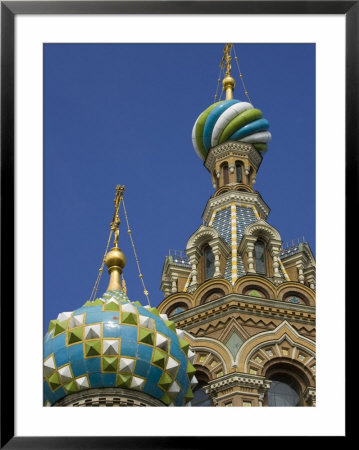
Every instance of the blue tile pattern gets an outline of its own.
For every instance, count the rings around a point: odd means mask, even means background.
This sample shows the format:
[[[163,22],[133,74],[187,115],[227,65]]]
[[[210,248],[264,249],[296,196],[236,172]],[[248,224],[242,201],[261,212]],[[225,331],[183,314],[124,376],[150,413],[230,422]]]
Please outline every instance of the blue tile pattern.
[[[217,230],[226,243],[231,247],[231,206],[229,206],[224,209],[217,211],[213,221],[212,226],[217,229]],[[239,245],[247,226],[257,221],[254,211],[252,206],[244,206],[236,205],[236,217],[237,239],[237,244]],[[232,280],[232,256],[230,252],[227,258],[226,265],[224,273],[224,277],[230,281]],[[244,276],[246,274],[242,258],[238,253],[237,256],[237,269],[238,277]]]
[[[212,226],[218,231],[221,236],[230,247],[231,245],[231,206],[228,206],[228,207],[222,210],[217,211],[217,212],[213,221]]]
[[[248,225],[249,225],[257,221],[253,208],[250,206],[241,206],[237,205],[236,207],[237,229],[237,241],[240,242]]]
[[[137,303],[133,303],[120,291],[109,291],[92,303],[87,302],[84,306],[74,311],[67,321],[50,321],[50,329],[44,339],[44,405],[52,405],[65,396],[84,388],[89,389],[97,387],[116,387],[118,375],[121,371],[120,364],[131,364],[130,375],[138,385],[132,389],[140,390],[168,404],[172,403],[176,406],[183,406],[188,400],[188,391],[190,387],[190,378],[187,374],[188,358],[180,343],[179,336],[168,326],[174,326],[173,322],[165,322],[155,308],[147,309]],[[172,380],[181,386],[181,392],[172,394],[168,387],[163,387],[160,381],[170,357],[179,363]],[[162,369],[156,364],[156,352],[163,355],[156,346],[156,335],[157,331],[168,338],[169,345],[165,355],[165,363]],[[151,317],[152,328],[140,327],[140,316]],[[94,324],[93,333],[86,339],[85,331]],[[130,321],[126,315],[129,311],[133,315]],[[146,339],[149,332],[153,341]],[[82,321],[79,325],[76,320]],[[113,311],[105,309],[110,307]]]

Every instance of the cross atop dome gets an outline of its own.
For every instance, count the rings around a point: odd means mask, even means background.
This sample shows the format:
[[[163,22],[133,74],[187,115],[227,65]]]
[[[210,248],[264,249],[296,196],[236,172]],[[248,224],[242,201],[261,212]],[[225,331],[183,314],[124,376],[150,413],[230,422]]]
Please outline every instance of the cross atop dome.
[[[226,70],[225,78],[224,78],[222,83],[223,87],[224,92],[225,90],[226,96],[226,100],[230,100],[233,99],[233,91],[235,86],[235,82],[234,78],[231,77],[231,52],[232,44],[226,44],[223,51],[224,55],[221,62],[220,66],[224,66],[222,65],[225,64]]]

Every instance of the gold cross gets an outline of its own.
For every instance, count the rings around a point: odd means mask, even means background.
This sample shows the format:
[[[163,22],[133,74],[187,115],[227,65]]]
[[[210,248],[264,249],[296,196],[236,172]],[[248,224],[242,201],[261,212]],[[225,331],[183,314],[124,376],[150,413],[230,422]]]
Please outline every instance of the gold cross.
[[[111,223],[111,229],[114,233],[114,247],[118,247],[119,231],[120,220],[118,216],[119,209],[125,188],[124,186],[118,185],[116,187],[116,193],[114,201],[115,205],[115,209],[114,213],[113,220]]]

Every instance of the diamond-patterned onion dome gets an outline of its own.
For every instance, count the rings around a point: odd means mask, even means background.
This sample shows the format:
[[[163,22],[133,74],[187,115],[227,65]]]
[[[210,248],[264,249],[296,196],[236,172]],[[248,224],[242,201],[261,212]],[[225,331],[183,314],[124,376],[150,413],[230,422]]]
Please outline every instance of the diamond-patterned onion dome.
[[[213,104],[200,114],[195,123],[192,132],[192,142],[198,156],[203,160],[205,160],[210,148],[228,141],[239,141],[253,144],[258,151],[265,152],[267,148],[267,144],[271,138],[271,134],[267,131],[269,127],[269,122],[263,118],[262,112],[258,109],[254,108],[252,104],[234,99],[217,102]]]
[[[44,341],[44,404],[50,406],[65,396],[84,389],[107,387],[119,387],[143,392],[161,401],[166,405],[184,406],[193,398],[192,387],[197,384],[195,369],[192,364],[195,354],[190,350],[189,345],[183,338],[183,331],[175,329],[175,324],[155,308],[144,307],[138,302],[131,302],[123,292],[115,290],[107,292],[93,302],[88,301],[80,308],[72,312],[61,313],[56,320],[50,321],[49,328]]]

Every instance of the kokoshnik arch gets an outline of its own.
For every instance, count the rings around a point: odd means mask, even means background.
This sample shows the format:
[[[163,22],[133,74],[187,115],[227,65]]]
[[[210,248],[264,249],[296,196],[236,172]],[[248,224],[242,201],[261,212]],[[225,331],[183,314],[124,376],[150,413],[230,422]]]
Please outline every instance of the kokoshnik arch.
[[[183,253],[165,257],[161,282],[164,299],[157,308],[130,301],[121,275],[127,260],[118,246],[119,209],[125,189],[121,186],[116,187],[115,210],[109,241],[114,233],[113,248],[106,253],[104,261],[111,276],[107,291],[99,297],[91,299],[74,311],[61,313],[50,323],[44,345],[44,404],[48,406],[270,406],[315,406],[315,260],[308,243],[300,242],[284,249],[279,231],[266,222],[270,209],[254,187],[259,169],[270,142],[269,122],[251,102],[245,89],[248,102],[233,99],[235,80],[231,74],[234,46],[226,43],[220,67],[223,74],[222,89],[226,99],[216,101],[200,114],[193,127],[192,140],[194,148],[210,175],[215,192],[208,201],[202,216],[203,224],[189,237]]]

